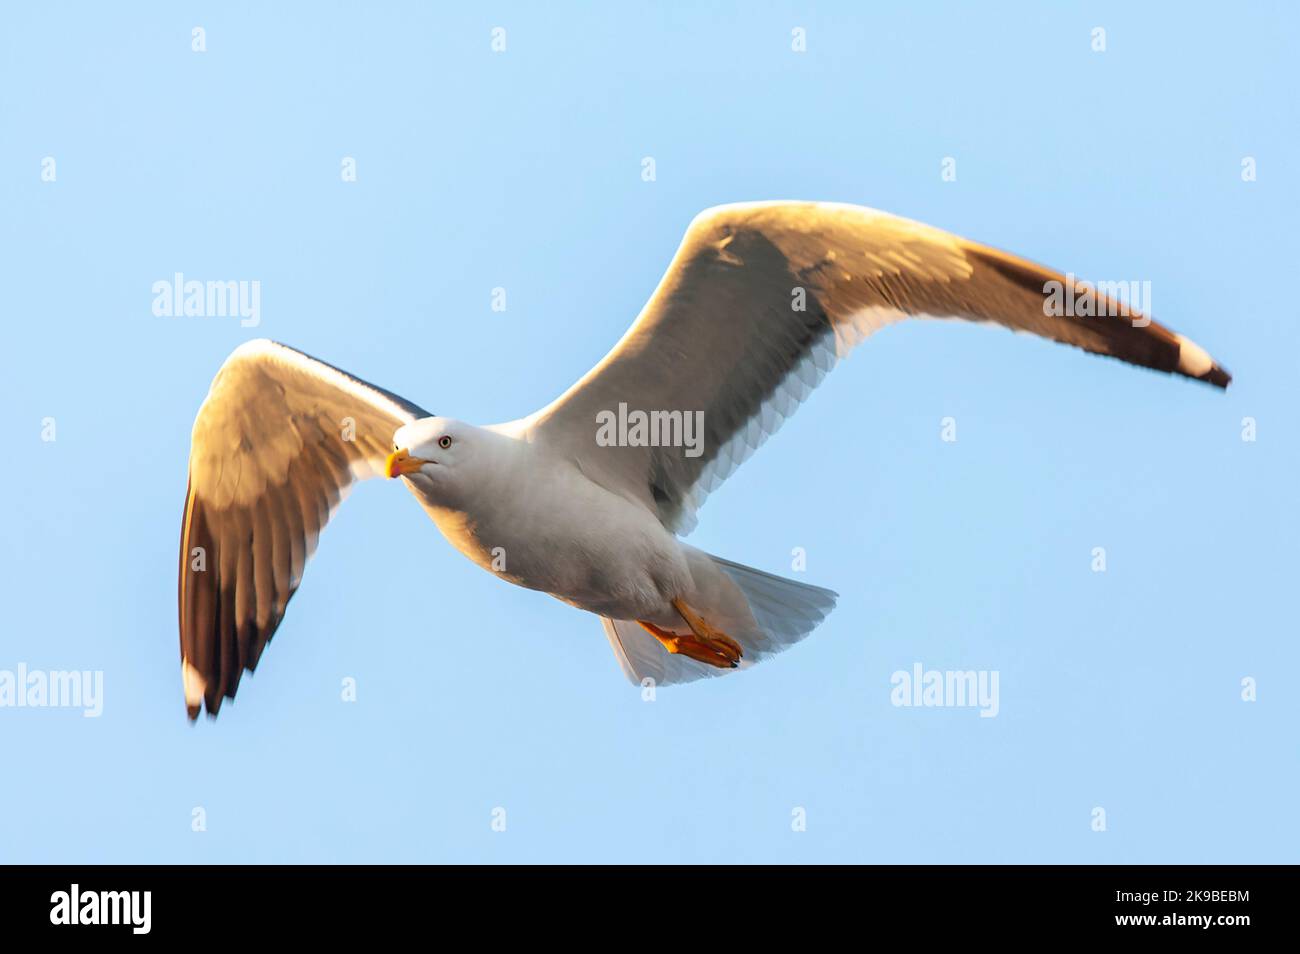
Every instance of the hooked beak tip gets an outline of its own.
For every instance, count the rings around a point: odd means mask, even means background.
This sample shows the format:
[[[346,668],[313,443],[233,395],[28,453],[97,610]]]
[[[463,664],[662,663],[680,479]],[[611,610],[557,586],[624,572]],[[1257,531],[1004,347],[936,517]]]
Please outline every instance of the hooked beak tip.
[[[389,454],[386,460],[385,469],[385,476],[391,479],[400,476],[416,473],[426,464],[431,462],[419,457],[412,456],[406,448],[401,448]]]
[[[409,459],[409,452],[405,449],[399,449],[391,453],[387,456],[385,468],[385,475],[389,480],[397,477],[403,472],[402,467],[404,462]]]

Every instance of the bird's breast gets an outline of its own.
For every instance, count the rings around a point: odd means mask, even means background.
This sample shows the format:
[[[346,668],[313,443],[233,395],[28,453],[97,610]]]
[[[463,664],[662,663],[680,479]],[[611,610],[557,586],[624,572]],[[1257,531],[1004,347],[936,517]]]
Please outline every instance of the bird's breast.
[[[582,608],[608,615],[622,610],[625,614],[660,605],[665,593],[677,591],[690,576],[676,540],[648,510],[611,493],[580,476],[575,480],[534,480],[519,486],[515,492],[490,501],[473,501],[463,509],[448,508],[421,498],[422,504],[444,537],[460,552],[482,568],[514,584],[545,592]]]

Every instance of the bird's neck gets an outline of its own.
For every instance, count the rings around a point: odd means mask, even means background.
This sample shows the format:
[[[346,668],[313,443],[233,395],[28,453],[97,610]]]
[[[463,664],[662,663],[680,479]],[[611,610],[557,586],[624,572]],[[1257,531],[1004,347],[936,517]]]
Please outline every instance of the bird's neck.
[[[436,487],[428,482],[412,481],[413,487],[422,505],[439,530],[456,549],[476,563],[499,573],[502,568],[493,561],[504,560],[505,548],[513,546],[519,529],[528,523],[533,494],[530,487],[537,474],[530,462],[534,449],[528,444],[503,435],[492,434],[484,429],[485,438],[479,441],[470,479],[459,481],[452,487]]]

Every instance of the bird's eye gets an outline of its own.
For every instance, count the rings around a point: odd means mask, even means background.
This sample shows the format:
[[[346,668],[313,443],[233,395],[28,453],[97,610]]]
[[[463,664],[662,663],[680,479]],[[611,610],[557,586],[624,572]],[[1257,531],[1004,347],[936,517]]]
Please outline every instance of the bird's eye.
[[[452,444],[452,438],[445,435],[438,439],[438,446],[443,449],[449,448]]]

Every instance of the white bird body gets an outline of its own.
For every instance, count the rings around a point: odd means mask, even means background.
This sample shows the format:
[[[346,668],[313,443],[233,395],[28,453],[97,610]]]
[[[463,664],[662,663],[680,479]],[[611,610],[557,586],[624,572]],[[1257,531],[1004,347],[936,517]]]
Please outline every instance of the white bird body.
[[[716,207],[697,215],[653,296],[623,338],[596,367],[545,408],[510,424],[476,427],[443,417],[286,346],[262,340],[242,344],[223,364],[195,421],[181,538],[178,601],[183,683],[190,718],[233,698],[243,672],[252,671],[282,619],[324,525],[354,482],[373,476],[401,476],[451,545],[488,572],[598,615],[622,671],[632,682],[668,685],[742,669],[787,648],[811,633],[835,605],[835,594],[711,556],[683,542],[704,499],[782,424],[841,357],[878,329],[904,319],[951,318],[995,324],[1224,389],[1231,377],[1203,348],[1072,277],[916,222],[856,206],[800,202],[760,202]],[[1089,304],[1084,315],[1048,306],[1063,288]],[[617,441],[597,428],[618,409]],[[649,418],[652,440],[638,430]]]
[[[644,506],[612,492],[586,478],[572,463],[550,452],[545,443],[526,440],[515,423],[485,428],[430,417],[398,430],[393,443],[405,447],[429,446],[430,459],[438,455],[434,440],[450,430],[455,436],[455,448],[473,454],[464,478],[453,482],[429,476],[429,466],[403,478],[445,538],[472,562],[513,584],[547,593],[588,612],[620,619],[645,619],[667,627],[682,625],[669,603],[675,595],[692,590],[692,578],[682,543]],[[429,435],[422,440],[414,435],[417,430]]]

